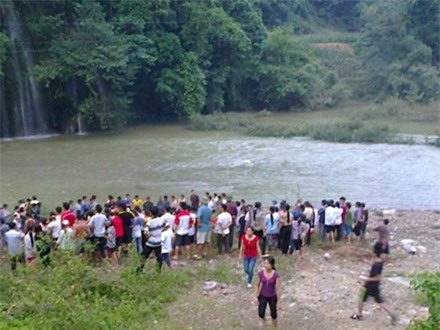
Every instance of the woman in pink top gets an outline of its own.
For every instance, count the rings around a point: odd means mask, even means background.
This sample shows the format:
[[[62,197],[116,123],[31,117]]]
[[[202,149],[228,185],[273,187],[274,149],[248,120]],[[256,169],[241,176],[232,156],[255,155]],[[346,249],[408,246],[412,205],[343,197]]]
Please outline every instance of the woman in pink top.
[[[279,308],[281,300],[281,281],[279,273],[275,270],[275,260],[271,255],[265,258],[263,265],[264,269],[259,272],[258,276],[256,293],[256,297],[258,302],[258,314],[262,321],[265,322],[265,313],[267,304],[269,304],[273,326],[275,328],[277,328],[277,309]]]

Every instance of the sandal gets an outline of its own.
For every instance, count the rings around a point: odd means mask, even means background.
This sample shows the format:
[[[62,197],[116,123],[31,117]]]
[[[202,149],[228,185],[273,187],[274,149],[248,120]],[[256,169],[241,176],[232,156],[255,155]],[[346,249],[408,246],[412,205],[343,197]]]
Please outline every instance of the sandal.
[[[356,313],[350,316],[350,318],[354,320],[361,320],[363,319],[363,315],[360,315]]]

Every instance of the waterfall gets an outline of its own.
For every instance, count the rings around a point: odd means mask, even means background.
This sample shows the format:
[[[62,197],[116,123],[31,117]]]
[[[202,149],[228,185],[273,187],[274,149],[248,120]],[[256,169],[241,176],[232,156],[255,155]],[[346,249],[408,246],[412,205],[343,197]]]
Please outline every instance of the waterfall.
[[[22,28],[23,23],[20,20],[16,11],[13,7],[13,2],[2,3],[1,10],[1,15],[6,33],[10,40],[9,57],[5,67],[5,73],[9,80],[10,85],[6,92],[6,97],[2,96],[1,98],[5,98],[5,102],[2,101],[2,115],[1,120],[10,123],[11,128],[7,132],[2,129],[1,135],[4,137],[9,135],[20,136],[31,136],[45,134],[47,133],[47,125],[46,118],[42,101],[41,88],[38,82],[31,73],[34,66],[34,60],[31,45]],[[4,93],[5,87],[0,92]]]

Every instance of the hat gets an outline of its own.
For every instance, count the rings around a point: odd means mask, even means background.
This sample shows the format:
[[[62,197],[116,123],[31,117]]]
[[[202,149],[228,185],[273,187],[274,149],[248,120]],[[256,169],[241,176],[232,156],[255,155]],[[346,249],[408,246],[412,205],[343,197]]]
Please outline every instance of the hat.
[[[68,226],[69,225],[69,221],[67,220],[63,220],[62,223],[63,225]]]
[[[37,200],[32,200],[30,204],[33,205],[37,204],[40,202]]]

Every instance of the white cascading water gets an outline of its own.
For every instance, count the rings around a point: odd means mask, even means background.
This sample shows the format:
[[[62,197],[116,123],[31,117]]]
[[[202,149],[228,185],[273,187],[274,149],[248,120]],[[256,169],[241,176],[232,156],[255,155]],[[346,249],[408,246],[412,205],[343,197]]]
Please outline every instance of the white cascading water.
[[[34,60],[31,45],[24,32],[17,12],[13,7],[13,3],[9,2],[2,6],[2,15],[6,32],[11,42],[9,51],[10,53],[10,70],[6,74],[11,75],[14,86],[12,93],[13,99],[9,104],[12,109],[5,109],[9,115],[12,115],[15,128],[9,131],[13,131],[15,136],[22,136],[26,137],[45,134],[47,133],[47,127],[40,86],[38,82],[34,77],[32,73],[34,66]]]

